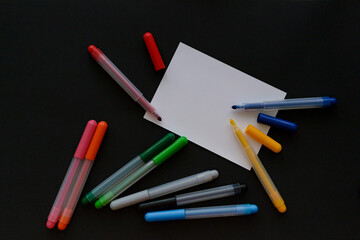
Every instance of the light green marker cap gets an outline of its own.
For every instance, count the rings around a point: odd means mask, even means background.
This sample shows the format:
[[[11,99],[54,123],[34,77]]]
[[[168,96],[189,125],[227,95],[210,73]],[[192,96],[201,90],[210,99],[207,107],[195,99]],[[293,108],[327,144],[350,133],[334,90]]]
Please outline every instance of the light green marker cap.
[[[152,159],[153,161],[156,165],[160,165],[162,163],[177,152],[182,148],[188,143],[188,141],[186,137],[182,136],[183,137],[178,138],[175,142],[168,147]]]

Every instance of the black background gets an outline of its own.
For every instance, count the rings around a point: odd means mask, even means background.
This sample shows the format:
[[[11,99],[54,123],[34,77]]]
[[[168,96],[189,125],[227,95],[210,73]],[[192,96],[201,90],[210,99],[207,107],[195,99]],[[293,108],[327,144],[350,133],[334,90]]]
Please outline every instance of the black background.
[[[235,1],[85,1],[81,4],[73,1],[0,1],[0,37],[1,160],[0,189],[1,238],[21,239],[120,239],[360,239],[360,216],[359,101],[359,37],[360,7],[358,3],[326,1],[294,1],[275,3]],[[277,155],[262,147],[259,155],[289,208],[285,214],[279,214],[273,206],[254,173],[246,170],[192,143],[127,191],[131,193],[182,177],[210,169],[217,169],[221,174],[217,180],[192,189],[199,189],[237,182],[248,183],[249,191],[239,197],[216,200],[197,206],[243,203],[253,203],[259,206],[258,214],[250,216],[155,223],[146,223],[136,206],[113,212],[108,207],[101,210],[79,204],[66,231],[49,230],[45,227],[46,219],[86,123],[90,119],[108,121],[109,127],[84,189],[87,192],[147,147],[168,132],[143,118],[144,110],[132,100],[90,56],[86,48],[91,44],[98,46],[133,82],[150,101],[155,92],[164,72],[155,72],[141,35],[148,31],[153,33],[164,61],[168,65],[180,41],[288,93],[286,98],[321,96],[334,96],[338,98],[338,105],[329,109],[286,111],[279,112],[279,117],[298,123],[299,130],[292,134],[271,128],[269,135],[283,144],[283,151]]]

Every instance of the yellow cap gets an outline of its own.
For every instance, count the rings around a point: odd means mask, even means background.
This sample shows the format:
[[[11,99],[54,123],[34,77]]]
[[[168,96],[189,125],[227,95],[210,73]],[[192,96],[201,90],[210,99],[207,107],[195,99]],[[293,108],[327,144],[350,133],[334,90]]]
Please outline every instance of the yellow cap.
[[[278,153],[282,150],[282,146],[277,142],[273,139],[265,134],[255,127],[250,124],[249,124],[245,131],[245,133],[257,141],[265,146],[271,150],[276,153]]]

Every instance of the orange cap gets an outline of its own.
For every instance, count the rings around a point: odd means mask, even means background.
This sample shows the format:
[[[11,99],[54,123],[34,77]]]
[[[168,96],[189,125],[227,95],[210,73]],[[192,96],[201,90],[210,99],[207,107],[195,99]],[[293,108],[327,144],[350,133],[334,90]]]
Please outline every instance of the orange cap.
[[[95,160],[95,159],[103,138],[108,126],[106,122],[104,121],[100,121],[97,126],[94,134],[92,138],[86,154],[85,157],[87,159],[92,161]]]
[[[257,141],[265,146],[271,150],[276,153],[280,152],[282,150],[282,146],[277,142],[273,139],[265,134],[255,127],[253,125],[249,124],[245,131],[245,133]]]

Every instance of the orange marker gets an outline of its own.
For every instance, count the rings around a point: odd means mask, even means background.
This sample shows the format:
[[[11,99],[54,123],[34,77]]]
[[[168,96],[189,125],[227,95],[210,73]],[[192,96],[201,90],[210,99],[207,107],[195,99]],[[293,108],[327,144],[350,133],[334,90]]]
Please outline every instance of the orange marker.
[[[69,223],[77,203],[80,195],[87,179],[89,173],[98,151],[107,128],[107,122],[102,121],[98,124],[84,159],[79,172],[76,178],[75,183],[68,198],[63,211],[59,220],[58,229],[63,230],[66,228]]]
[[[278,153],[282,150],[282,146],[277,142],[273,139],[265,134],[255,127],[253,125],[249,124],[245,131],[245,133],[254,139],[268,148],[272,151],[276,153]]]

